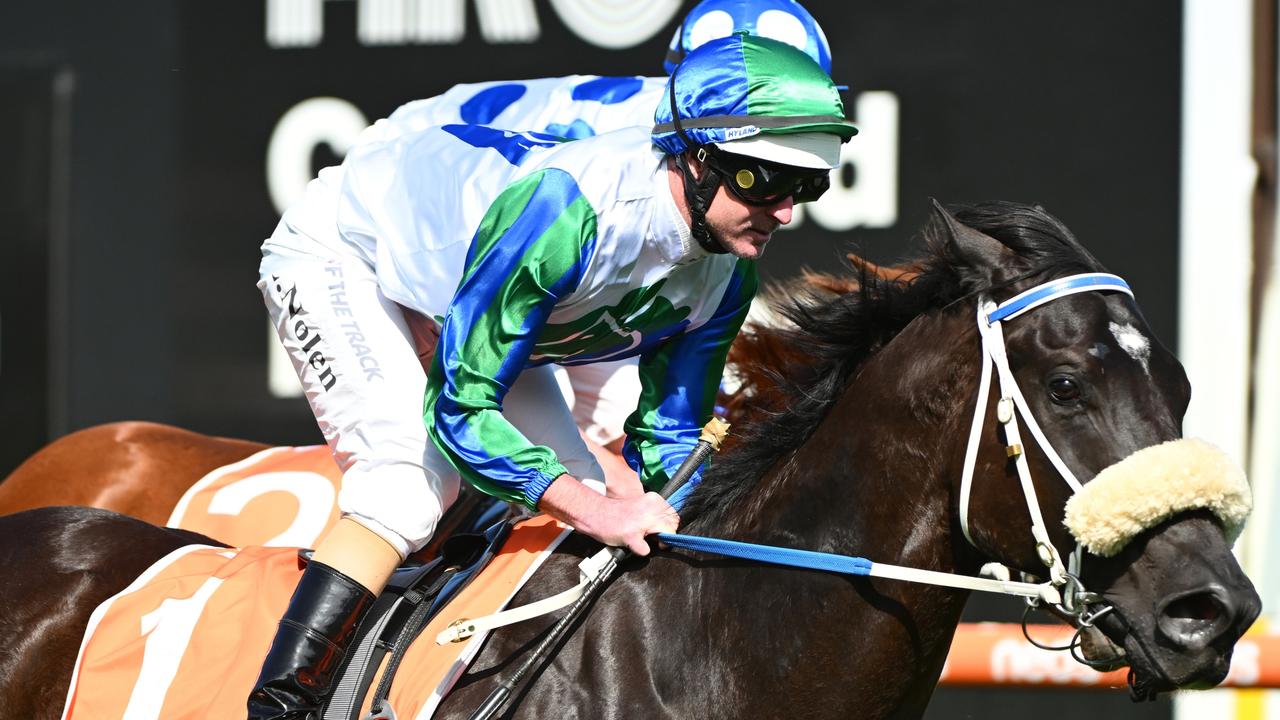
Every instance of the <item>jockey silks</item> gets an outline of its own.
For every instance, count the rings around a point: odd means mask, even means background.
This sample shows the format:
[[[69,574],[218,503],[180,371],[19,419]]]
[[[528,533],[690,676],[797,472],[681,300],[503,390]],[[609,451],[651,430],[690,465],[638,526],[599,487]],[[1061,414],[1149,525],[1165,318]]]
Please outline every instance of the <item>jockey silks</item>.
[[[286,215],[266,249],[351,259],[373,268],[380,294],[423,315],[445,319],[425,403],[427,427],[435,443],[469,480],[488,492],[533,506],[553,479],[567,470],[550,448],[532,443],[502,415],[505,394],[522,370],[555,362],[569,364],[640,356],[642,388],[639,406],[628,422],[628,458],[649,486],[660,486],[689,451],[711,409],[729,343],[736,334],[756,289],[755,264],[725,255],[710,257],[692,244],[671,196],[664,156],[651,147],[647,128],[635,128],[568,144],[534,133],[514,133],[481,126],[447,125],[356,148],[341,169],[342,187],[335,200],[331,173]]]

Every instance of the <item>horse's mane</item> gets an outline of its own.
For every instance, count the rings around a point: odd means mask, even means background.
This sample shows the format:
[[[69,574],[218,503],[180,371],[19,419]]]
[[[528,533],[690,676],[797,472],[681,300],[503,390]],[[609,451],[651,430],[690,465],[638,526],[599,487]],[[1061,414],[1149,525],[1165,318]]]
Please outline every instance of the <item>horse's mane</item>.
[[[682,511],[684,518],[715,522],[747,499],[770,468],[809,438],[860,366],[922,313],[940,309],[973,293],[1000,289],[986,286],[985,274],[973,271],[959,253],[944,219],[936,214],[917,237],[924,251],[895,268],[879,267],[850,254],[850,271],[843,276],[807,273],[797,281],[776,287],[766,295],[772,307],[786,322],[774,326],[752,325],[743,330],[730,353],[730,370],[742,383],[729,405],[730,418],[735,422],[732,447],[715,460]],[[1037,205],[997,202],[949,208],[959,222],[994,238],[1019,257],[1027,269],[1002,286],[1029,277],[1099,271],[1102,267],[1061,222]]]

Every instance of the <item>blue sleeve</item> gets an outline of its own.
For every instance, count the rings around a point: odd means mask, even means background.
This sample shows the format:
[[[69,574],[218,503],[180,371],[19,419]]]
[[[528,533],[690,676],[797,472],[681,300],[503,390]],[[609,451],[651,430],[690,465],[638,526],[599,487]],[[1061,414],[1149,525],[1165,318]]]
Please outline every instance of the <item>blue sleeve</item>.
[[[431,440],[469,482],[486,493],[534,508],[550,483],[566,471],[550,448],[533,444],[501,415],[503,398],[527,364],[539,332],[557,301],[576,290],[595,247],[596,215],[572,177],[560,170],[542,170],[510,186],[495,202],[486,215],[469,250],[465,272],[444,319],[424,403],[424,419]]]
[[[636,411],[627,419],[624,455],[649,490],[661,489],[696,445],[702,428],[711,418],[729,347],[745,319],[758,286],[756,263],[739,259],[729,284],[712,318],[697,329],[677,336],[641,357],[639,367],[642,390]]]

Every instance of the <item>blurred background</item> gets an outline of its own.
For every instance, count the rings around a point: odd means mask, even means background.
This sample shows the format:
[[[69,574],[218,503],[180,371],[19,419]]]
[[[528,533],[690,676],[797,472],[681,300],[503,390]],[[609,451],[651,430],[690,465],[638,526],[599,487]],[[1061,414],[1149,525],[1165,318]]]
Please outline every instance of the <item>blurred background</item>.
[[[258,246],[319,167],[338,162],[361,128],[407,101],[438,94],[456,83],[585,73],[658,75],[671,32],[692,0],[132,0],[48,0],[0,7],[0,476],[53,437],[101,422],[138,418],[280,445],[323,442],[288,367],[282,375],[257,289]],[[1239,550],[1271,613],[1280,602],[1280,527],[1275,491],[1280,470],[1280,298],[1275,285],[1276,0],[1087,0],[1069,3],[1004,0],[807,1],[830,40],[836,82],[847,85],[846,108],[863,132],[848,145],[832,191],[775,239],[762,265],[766,278],[787,278],[802,267],[835,270],[847,250],[887,263],[911,256],[932,197],[946,203],[1001,199],[1042,203],[1111,269],[1129,280],[1155,332],[1184,361],[1195,390],[1186,432],[1213,440],[1248,466],[1258,509]],[[1043,688],[940,688],[928,717],[1014,717],[1014,713],[1076,710],[1111,717],[1280,718],[1280,701],[1262,690],[1222,690],[1131,706],[1124,691]],[[967,620],[1012,620],[1019,614],[1014,600],[974,600]],[[1070,669],[1017,666],[1015,657],[1003,676],[1066,678]]]

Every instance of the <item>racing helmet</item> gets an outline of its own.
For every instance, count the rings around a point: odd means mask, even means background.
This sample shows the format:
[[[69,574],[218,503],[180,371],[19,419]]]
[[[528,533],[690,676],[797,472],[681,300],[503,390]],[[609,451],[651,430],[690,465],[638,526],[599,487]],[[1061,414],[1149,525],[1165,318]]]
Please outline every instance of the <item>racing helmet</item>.
[[[769,206],[791,196],[797,203],[817,199],[829,186],[829,170],[839,165],[841,145],[859,131],[845,118],[842,99],[827,73],[805,53],[783,42],[741,33],[708,42],[691,52],[672,74],[655,111],[652,143],[673,157],[683,175],[685,196],[690,209],[692,236],[709,252],[726,252],[710,233],[705,215],[721,183],[746,203]],[[687,160],[690,153],[701,163],[702,172],[696,177]]]
[[[669,75],[689,52],[711,40],[722,38],[737,32],[743,32],[784,42],[805,52],[829,75],[832,69],[829,44],[820,26],[808,11],[794,0],[704,0],[691,10],[677,28],[669,46],[664,63],[665,70]]]

